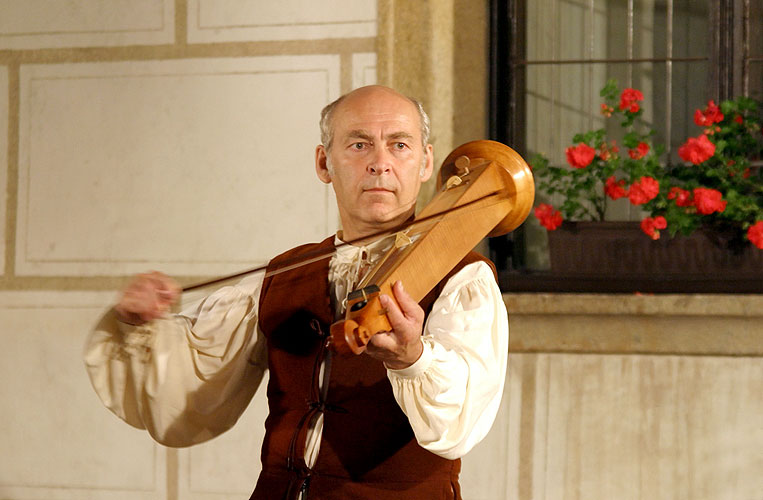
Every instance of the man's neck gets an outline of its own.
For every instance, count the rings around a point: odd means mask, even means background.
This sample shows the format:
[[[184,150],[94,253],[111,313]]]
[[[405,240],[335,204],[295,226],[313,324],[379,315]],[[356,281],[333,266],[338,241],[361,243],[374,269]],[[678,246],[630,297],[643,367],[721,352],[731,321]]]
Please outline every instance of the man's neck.
[[[414,212],[412,209],[411,212],[403,216],[387,222],[370,225],[366,225],[361,228],[347,227],[338,233],[339,237],[342,241],[349,242],[354,244],[361,245],[377,240],[387,234],[389,234],[406,223],[414,220]]]

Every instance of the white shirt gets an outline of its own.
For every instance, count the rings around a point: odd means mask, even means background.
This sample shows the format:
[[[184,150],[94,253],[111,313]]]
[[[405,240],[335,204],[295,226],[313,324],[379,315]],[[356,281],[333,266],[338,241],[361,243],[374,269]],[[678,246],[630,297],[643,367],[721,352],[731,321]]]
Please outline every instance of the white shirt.
[[[155,440],[168,446],[183,447],[206,441],[231,428],[244,411],[260,383],[267,366],[265,340],[257,325],[259,297],[264,274],[244,278],[237,285],[221,288],[189,310],[138,326],[133,326],[118,322],[113,312],[107,313],[89,336],[85,348],[85,364],[96,392],[107,407],[130,425],[147,430]],[[462,457],[487,434],[499,409],[508,358],[508,318],[500,292],[488,264],[478,262],[466,266],[450,279],[435,302],[423,330],[424,353],[412,366],[401,370],[388,370],[387,374],[396,400],[407,416],[419,444],[435,454],[450,459]],[[378,244],[367,247],[341,246],[329,263],[329,278],[337,308],[341,308],[346,293],[352,290],[365,261],[373,263],[384,248]],[[307,453],[316,456],[320,441],[320,428],[309,441]]]

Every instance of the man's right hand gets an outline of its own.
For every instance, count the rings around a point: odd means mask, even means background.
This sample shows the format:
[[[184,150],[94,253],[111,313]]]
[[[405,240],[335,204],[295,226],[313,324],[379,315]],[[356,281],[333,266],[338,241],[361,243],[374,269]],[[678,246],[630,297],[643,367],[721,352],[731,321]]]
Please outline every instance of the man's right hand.
[[[180,286],[171,278],[157,271],[137,275],[127,286],[123,291],[121,299],[114,308],[119,320],[125,323],[140,325],[144,323],[163,316],[179,298],[181,291]]]

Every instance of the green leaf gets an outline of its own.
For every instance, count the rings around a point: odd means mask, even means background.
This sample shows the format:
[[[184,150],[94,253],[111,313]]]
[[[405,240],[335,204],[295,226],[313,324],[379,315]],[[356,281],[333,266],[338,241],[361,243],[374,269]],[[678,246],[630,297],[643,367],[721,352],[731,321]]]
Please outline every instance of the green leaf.
[[[634,132],[630,132],[624,135],[623,144],[630,149],[633,149],[637,147],[641,141],[640,136]]]
[[[600,92],[600,96],[604,97],[607,100],[617,100],[619,92],[619,87],[618,83],[616,79],[609,79],[604,86]]]

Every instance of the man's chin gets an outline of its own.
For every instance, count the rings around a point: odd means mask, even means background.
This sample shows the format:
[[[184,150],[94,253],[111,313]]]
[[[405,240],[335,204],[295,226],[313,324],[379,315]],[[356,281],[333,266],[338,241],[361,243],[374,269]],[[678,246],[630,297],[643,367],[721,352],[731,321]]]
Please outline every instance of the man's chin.
[[[402,208],[400,207],[387,207],[387,210],[382,210],[370,212],[368,217],[366,220],[370,223],[385,227],[402,224],[403,222],[409,218],[413,210],[411,207]]]

